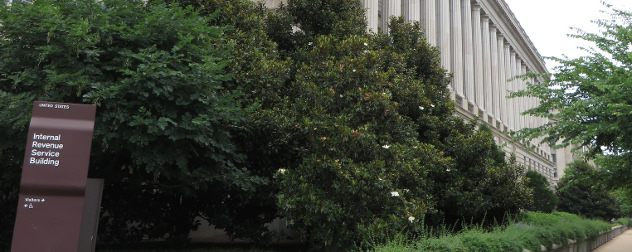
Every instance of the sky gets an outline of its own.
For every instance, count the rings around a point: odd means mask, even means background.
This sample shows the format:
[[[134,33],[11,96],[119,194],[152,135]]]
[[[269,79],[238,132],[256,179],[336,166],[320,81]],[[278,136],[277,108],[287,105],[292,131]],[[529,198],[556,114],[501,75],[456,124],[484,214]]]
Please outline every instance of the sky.
[[[575,34],[576,32],[569,27],[575,27],[586,31],[596,33],[601,29],[595,24],[591,23],[592,20],[603,19],[607,19],[610,17],[605,13],[600,12],[608,9],[599,0],[505,0],[538,51],[541,56],[551,56],[560,57],[564,54],[570,58],[576,58],[587,54],[576,47],[580,46],[589,47],[592,45],[582,40],[568,37],[567,34]],[[615,8],[625,10],[632,11],[632,0],[605,0]],[[547,67],[552,73],[555,62],[545,60]]]

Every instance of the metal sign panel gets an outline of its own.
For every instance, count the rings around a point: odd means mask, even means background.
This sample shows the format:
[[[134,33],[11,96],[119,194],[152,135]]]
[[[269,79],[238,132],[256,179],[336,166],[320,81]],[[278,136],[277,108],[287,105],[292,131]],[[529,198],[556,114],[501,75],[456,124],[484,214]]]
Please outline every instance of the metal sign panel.
[[[28,135],[21,180],[18,208],[12,243],[12,252],[43,251],[56,251],[65,252],[78,250],[79,238],[83,211],[90,152],[96,107],[91,105],[44,102],[36,101],[34,105]]]

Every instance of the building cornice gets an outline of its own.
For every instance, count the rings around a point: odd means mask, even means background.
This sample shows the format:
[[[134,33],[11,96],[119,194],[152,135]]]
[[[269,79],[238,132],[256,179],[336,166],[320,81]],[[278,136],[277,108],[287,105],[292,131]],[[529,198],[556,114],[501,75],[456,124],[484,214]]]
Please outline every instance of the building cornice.
[[[472,0],[472,2],[478,4],[486,15],[487,15],[498,28],[505,39],[510,43],[513,50],[519,55],[523,62],[531,72],[540,73],[548,73],[545,63],[541,56],[511,10],[504,0]]]

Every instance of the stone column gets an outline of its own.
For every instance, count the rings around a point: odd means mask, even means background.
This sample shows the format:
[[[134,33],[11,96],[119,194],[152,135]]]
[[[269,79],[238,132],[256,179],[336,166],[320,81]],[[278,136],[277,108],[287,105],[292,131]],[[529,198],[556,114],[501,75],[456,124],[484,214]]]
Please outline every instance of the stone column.
[[[511,121],[513,118],[513,112],[511,109],[512,99],[505,98],[509,95],[509,90],[511,90],[511,82],[506,81],[512,77],[511,62],[511,51],[510,46],[507,42],[504,46],[504,69],[505,75],[503,83],[505,83],[502,89],[503,96],[505,103],[505,117],[504,121],[511,131],[512,130]]]
[[[484,108],[488,115],[493,115],[493,111],[491,95],[492,83],[492,71],[491,54],[490,31],[489,18],[485,15],[483,15],[481,24],[482,26],[482,34],[483,56],[483,63],[484,81],[483,85],[484,95]],[[485,122],[489,119],[485,118]]]
[[[266,8],[270,10],[274,10],[278,9],[281,3],[287,4],[287,1],[281,0],[266,0],[265,3]],[[5,0],[4,2],[6,2]]]
[[[381,0],[363,0],[364,7],[366,11],[367,23],[367,31],[377,33],[378,29],[379,19],[378,21],[379,1]]]
[[[541,117],[536,117],[536,125],[534,126],[539,127],[543,125],[543,118]],[[540,103],[539,98],[534,98],[534,107],[539,107]]]
[[[524,128],[523,119],[525,117],[519,114],[524,110],[524,106],[523,102],[524,98],[520,97],[516,99],[516,105],[515,109],[518,116],[516,119],[516,130],[520,130],[520,129]],[[521,75],[522,73],[522,62],[517,54],[516,55],[515,75]],[[519,79],[516,79],[515,87],[515,91],[523,90],[522,89],[522,80],[518,78]]]
[[[450,40],[451,50],[451,69],[453,73],[453,78],[452,82],[454,90],[459,97],[464,97],[463,74],[464,76],[463,57],[463,34],[461,18],[460,11],[461,13],[461,0],[450,0],[450,13],[452,13],[451,18],[451,36]]]
[[[463,33],[463,54],[464,76],[464,93],[466,100],[471,101],[475,101],[474,82],[475,84],[474,65],[473,33],[472,24],[472,9],[470,0],[463,0],[461,6],[462,8],[461,13]]]
[[[498,98],[499,88],[499,71],[498,50],[497,29],[496,25],[490,23],[490,43],[491,75],[491,88],[489,93],[492,104],[492,111],[489,113],[494,115],[496,120],[499,120],[500,113],[499,102]]]
[[[539,122],[538,124],[539,117],[534,116],[529,114],[528,118],[529,122],[528,123],[528,127],[533,128],[538,127]],[[528,108],[531,109],[536,107],[536,98],[532,97],[528,97]],[[542,139],[542,137],[538,137],[532,141],[536,145],[540,143]],[[532,85],[536,84],[538,82],[534,78],[530,78],[529,81]],[[532,71],[529,69],[527,69],[527,73],[528,72]]]
[[[516,132],[518,130],[517,123],[517,118],[519,118],[519,114],[517,114],[517,110],[518,98],[514,98],[509,101],[509,114],[511,118],[509,127]],[[512,78],[517,74],[517,70],[516,64],[517,66],[517,60],[515,52],[512,49],[510,52],[510,75]],[[508,90],[511,92],[516,92],[517,81],[513,79],[509,84]]]
[[[528,122],[527,123],[527,127],[531,128],[535,126],[535,117],[530,115],[527,118]],[[531,97],[527,97],[527,109],[529,109],[533,108],[534,103],[534,99]],[[526,81],[533,84],[534,82],[535,81],[531,78],[530,78]],[[525,83],[525,89],[527,88],[526,85],[528,83]],[[528,72],[529,70],[527,69],[526,71]]]
[[[515,123],[516,129],[517,130],[523,129],[522,128],[521,120],[523,116],[519,114],[522,110],[522,98],[515,98],[515,114],[517,115]],[[521,61],[519,58],[517,54],[516,55],[515,74],[513,75],[519,75],[521,70]],[[514,87],[514,91],[519,91],[521,88],[521,80],[516,78]]]
[[[528,102],[529,98],[528,97],[524,97],[523,100],[523,108],[521,112],[523,112],[529,108]],[[529,116],[523,116],[522,119],[523,120],[522,123],[523,128],[529,127],[528,126],[528,122]],[[521,70],[520,74],[525,74],[526,72],[526,67],[523,63],[521,66]],[[526,88],[526,81],[522,81],[521,84],[521,90],[527,89]]]
[[[451,63],[451,43],[450,39],[451,31],[450,8],[448,0],[437,0],[438,20],[437,26],[438,36],[438,44],[440,51],[441,64],[448,72],[452,72]]]
[[[505,124],[507,123],[506,100],[506,75],[505,52],[505,44],[503,35],[499,32],[497,35],[497,43],[498,59],[497,57],[498,65],[498,76],[499,74],[498,83],[498,91],[497,96],[498,100],[499,112],[498,118]]]
[[[421,9],[420,2],[422,0],[402,0],[402,14],[405,18],[406,21],[411,22],[416,21],[420,21],[420,13]]]
[[[481,8],[478,4],[472,3],[472,13],[473,49],[474,71],[474,82],[473,89],[475,96],[475,103],[477,104],[478,108],[484,110],[484,96],[483,89],[484,83],[483,52],[482,37],[481,14]]]
[[[390,0],[385,2],[389,3],[388,4],[389,8],[389,20],[391,16],[401,16],[402,14],[402,0]]]
[[[437,20],[436,5],[436,0],[422,0],[422,13],[423,13],[421,22],[422,26],[425,31],[427,42],[433,46],[437,46],[437,25],[436,18]]]
[[[540,117],[532,116],[532,127],[536,127],[540,126],[540,124],[539,122],[541,118]],[[530,108],[536,108],[538,105],[538,100],[536,97],[532,97],[531,100],[531,104]],[[536,79],[532,79],[532,83],[535,85],[536,84],[538,84],[538,82]]]
[[[381,16],[382,20],[381,20],[384,33],[389,33],[388,24],[392,16],[401,16],[402,14],[402,0],[389,0],[387,1],[383,1],[382,4],[382,14]]]

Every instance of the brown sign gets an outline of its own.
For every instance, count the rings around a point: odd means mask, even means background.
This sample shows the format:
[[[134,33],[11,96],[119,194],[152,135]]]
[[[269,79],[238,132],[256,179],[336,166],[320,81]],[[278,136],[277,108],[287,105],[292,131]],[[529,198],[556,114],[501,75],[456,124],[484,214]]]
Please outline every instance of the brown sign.
[[[39,102],[34,103],[27,141],[21,180],[18,208],[12,243],[12,252],[49,251],[65,252],[70,251],[78,251],[79,237],[83,211],[90,152],[96,107],[92,105],[45,102]]]

